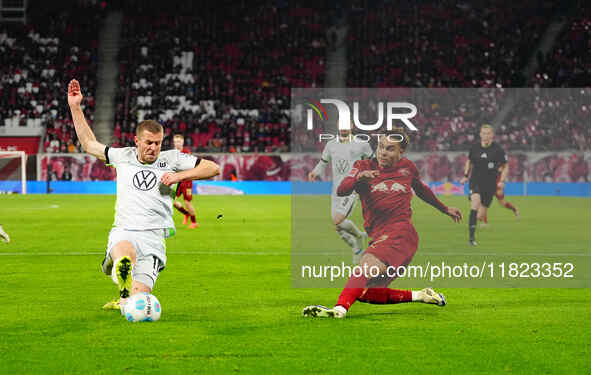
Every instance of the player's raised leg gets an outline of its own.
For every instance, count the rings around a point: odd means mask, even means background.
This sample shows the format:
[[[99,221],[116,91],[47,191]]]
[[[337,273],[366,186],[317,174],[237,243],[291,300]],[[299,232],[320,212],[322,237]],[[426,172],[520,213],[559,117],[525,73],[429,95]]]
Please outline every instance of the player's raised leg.
[[[123,306],[128,297],[132,294],[133,278],[133,268],[136,262],[136,251],[132,243],[128,241],[119,241],[110,252],[110,256],[113,261],[112,277],[113,279],[119,287],[119,299],[121,306]]]

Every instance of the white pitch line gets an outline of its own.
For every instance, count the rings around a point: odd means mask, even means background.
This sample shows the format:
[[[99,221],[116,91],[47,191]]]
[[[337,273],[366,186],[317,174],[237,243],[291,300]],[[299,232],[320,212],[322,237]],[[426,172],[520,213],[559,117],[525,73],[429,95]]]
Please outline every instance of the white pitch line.
[[[265,252],[231,251],[174,251],[167,253],[171,255],[243,255],[266,256],[281,256],[285,255],[298,256],[329,256],[342,255],[345,253],[339,252],[319,252],[315,253]],[[583,253],[517,253],[513,254],[509,253],[456,253],[418,252],[417,255],[422,256],[496,256],[509,257],[532,256],[537,256],[560,257],[564,256],[583,257],[591,257],[591,252]],[[0,252],[0,256],[80,256],[105,255],[104,251],[98,252],[94,251],[88,252]]]
[[[0,252],[0,256],[84,256],[105,255],[104,251],[99,252]],[[288,251],[284,253],[274,252],[228,252],[220,251],[222,252],[188,251],[180,251],[178,252],[168,252],[169,255],[250,255],[261,256],[265,255],[276,256],[289,255]]]

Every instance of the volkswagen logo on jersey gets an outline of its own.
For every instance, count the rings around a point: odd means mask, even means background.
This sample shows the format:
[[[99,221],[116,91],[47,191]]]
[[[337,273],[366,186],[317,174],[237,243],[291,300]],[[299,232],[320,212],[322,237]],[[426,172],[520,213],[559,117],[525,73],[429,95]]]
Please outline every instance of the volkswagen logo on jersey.
[[[133,180],[133,184],[136,189],[144,191],[147,191],[151,189],[156,185],[157,179],[155,173],[149,170],[141,170],[134,175]]]
[[[349,162],[346,160],[342,159],[338,159],[336,163],[336,167],[338,171],[338,173],[343,174],[345,174],[347,171],[349,167]]]

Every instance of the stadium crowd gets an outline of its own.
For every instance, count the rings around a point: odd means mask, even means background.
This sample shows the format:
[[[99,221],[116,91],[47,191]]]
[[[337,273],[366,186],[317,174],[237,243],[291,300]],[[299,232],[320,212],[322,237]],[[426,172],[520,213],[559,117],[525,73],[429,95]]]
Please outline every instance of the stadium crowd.
[[[42,127],[46,129],[45,149],[50,152],[78,152],[80,148],[75,138],[69,112],[63,104],[63,98],[68,80],[74,76],[84,80],[88,88],[85,104],[86,115],[92,122],[94,110],[94,92],[96,87],[98,28],[103,13],[99,5],[87,4],[72,8],[69,4],[57,4],[44,8],[41,1],[31,1],[28,14],[29,22],[25,25],[18,23],[5,23],[0,26],[0,63],[2,67],[0,75],[0,126],[13,127]]]
[[[147,1],[125,15],[124,42],[120,59],[120,86],[115,131],[121,145],[129,144],[136,123],[146,117],[157,118],[172,132],[184,132],[188,147],[195,151],[230,152],[266,151],[288,151],[290,141],[288,116],[290,87],[321,86],[323,82],[325,49],[326,45],[322,15],[309,9],[294,6],[279,8],[276,1],[266,1],[259,7],[253,7],[247,2],[231,2],[231,6],[185,2],[171,6],[165,3]]]
[[[187,146],[194,152],[279,152],[304,150],[313,134],[290,130],[290,90],[294,87],[323,87],[325,78],[325,57],[335,44],[330,29],[335,11],[323,1],[313,6],[326,6],[327,12],[320,12],[304,1],[266,0],[255,8],[248,1],[189,2],[179,1],[133,0],[122,3],[124,17],[119,64],[120,69],[114,126],[115,146],[132,145],[136,124],[144,118],[157,118],[166,128],[165,147],[170,147],[171,133],[184,133]],[[590,109],[585,101],[589,94],[586,90],[550,94],[537,88],[590,86],[591,10],[584,4],[570,16],[549,54],[538,56],[538,69],[532,78],[521,76],[533,49],[547,28],[558,5],[531,0],[516,3],[505,0],[490,2],[433,1],[425,0],[411,3],[379,0],[352,1],[348,9],[347,80],[348,87],[481,88],[478,96],[462,98],[465,102],[454,111],[441,111],[446,105],[430,102],[415,119],[423,131],[413,137],[413,151],[462,150],[475,139],[478,127],[492,118],[507,97],[505,88],[533,85],[528,95],[515,95],[515,104],[503,124],[497,127],[498,140],[509,150],[588,149],[591,142],[591,127],[585,125]],[[43,148],[48,152],[80,152],[66,108],[60,102],[67,81],[74,76],[84,82],[86,118],[93,120],[96,83],[98,32],[105,13],[104,3],[82,0],[75,9],[56,4],[40,12],[39,1],[32,1],[27,25],[5,24],[0,25],[0,126],[41,126],[47,130]],[[479,116],[466,108],[480,108]]]

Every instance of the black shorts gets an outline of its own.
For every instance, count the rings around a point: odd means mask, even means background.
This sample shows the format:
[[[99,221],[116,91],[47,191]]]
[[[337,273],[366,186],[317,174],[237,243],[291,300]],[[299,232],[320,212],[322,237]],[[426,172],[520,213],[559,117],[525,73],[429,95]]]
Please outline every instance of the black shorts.
[[[480,181],[470,180],[469,200],[472,194],[479,194],[480,196],[481,204],[486,207],[489,208],[496,191],[496,185],[494,180],[491,182],[484,182]]]

